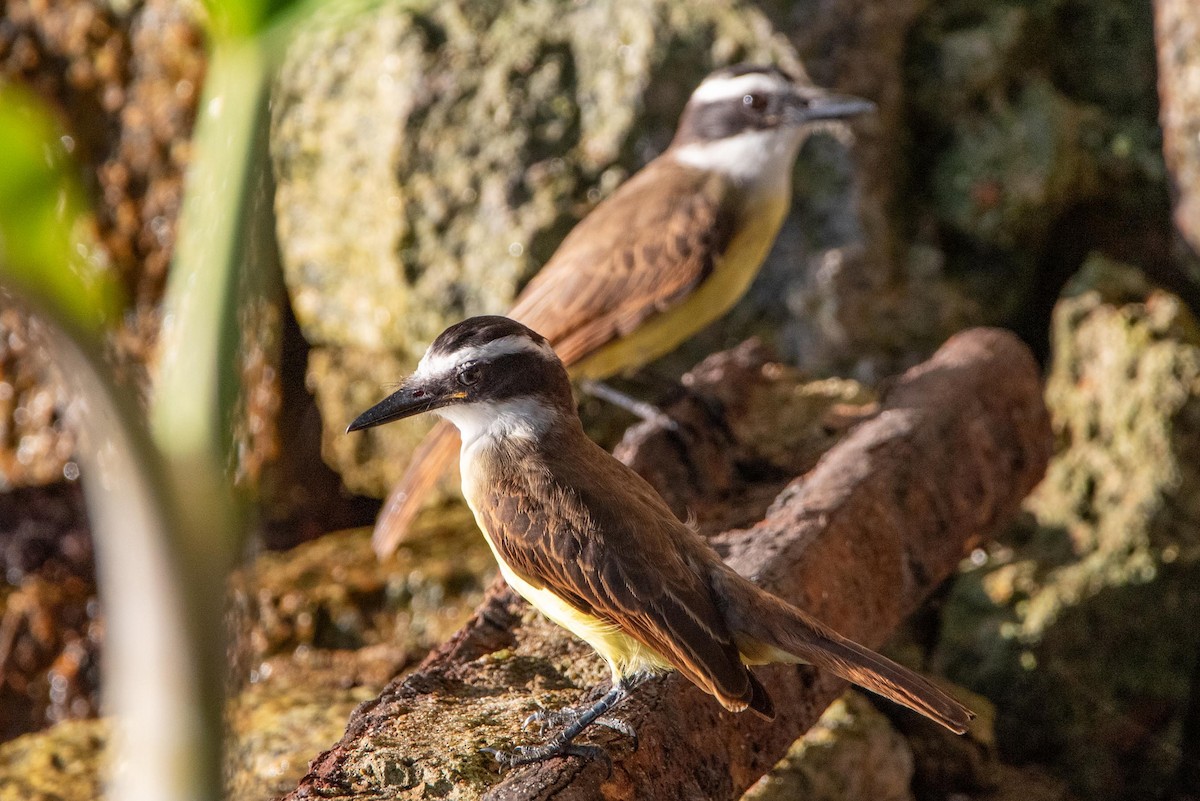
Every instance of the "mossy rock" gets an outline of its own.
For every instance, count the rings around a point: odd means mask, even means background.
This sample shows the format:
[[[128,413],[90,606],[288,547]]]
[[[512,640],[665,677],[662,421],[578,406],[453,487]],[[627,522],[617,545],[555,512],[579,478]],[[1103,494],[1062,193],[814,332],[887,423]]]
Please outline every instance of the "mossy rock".
[[[387,645],[417,659],[459,629],[482,597],[485,583],[495,570],[495,562],[465,507],[430,509],[415,522],[413,538],[387,560],[380,563],[370,545],[370,530],[362,529],[332,533],[285,552],[262,554],[232,581],[238,661],[251,675],[260,661],[302,649],[342,650]]]
[[[22,736],[0,745],[0,801],[92,801],[102,796],[102,763],[106,755],[109,733],[108,722],[101,720],[74,720],[63,722],[43,731]]]
[[[1165,227],[1169,214],[1158,112],[1152,6],[1135,0],[953,0],[931,5],[914,28],[906,58],[906,81],[911,99],[909,206],[903,211],[909,225],[924,230],[944,256],[947,274],[983,307],[986,322],[1016,325],[1026,337],[1044,337],[1045,293],[1055,294],[1091,248],[1122,247],[1121,239]]]
[[[977,565],[962,576],[947,603],[942,653],[949,676],[991,697],[998,707],[997,738],[1006,757],[1049,764],[1085,797],[1145,797],[1161,795],[1180,765],[1183,721],[1200,646],[1194,611],[1200,603],[1200,374],[1200,330],[1176,297],[1151,289],[1132,303],[1128,298],[1143,281],[1128,269],[1095,260],[1055,311],[1054,356],[1045,392],[1060,445],[1043,482],[1026,503],[1026,520],[1005,541],[977,555]]]

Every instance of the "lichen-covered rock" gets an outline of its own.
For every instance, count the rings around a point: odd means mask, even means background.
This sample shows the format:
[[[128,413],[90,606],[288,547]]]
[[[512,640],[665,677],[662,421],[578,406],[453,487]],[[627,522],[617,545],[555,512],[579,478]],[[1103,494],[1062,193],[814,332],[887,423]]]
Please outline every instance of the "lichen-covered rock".
[[[1182,724],[1200,649],[1200,629],[1194,624],[1200,594],[1200,329],[1176,297],[1145,287],[1135,273],[1095,259],[1055,311],[1055,352],[1046,392],[1060,446],[1042,484],[1027,502],[1028,521],[1001,544],[977,553],[977,566],[963,574],[947,604],[942,655],[949,675],[993,699],[997,707],[997,740],[1006,756],[1049,763],[1087,797],[1161,795],[1180,765]]]
[[[1160,239],[1167,208],[1156,99],[1153,27],[1150,4],[1135,0],[1036,0],[1032,2],[955,0],[930,5],[914,28],[904,64],[910,101],[907,199],[916,241],[937,250],[957,291],[978,302],[983,321],[1017,326],[1032,342],[1044,338],[1050,301],[1090,250],[1126,247],[1114,230],[1129,238]]]
[[[0,745],[0,801],[94,801],[102,796],[102,774],[100,765],[105,755],[109,733],[108,722],[103,720],[65,721],[45,731],[26,735]]]
[[[382,564],[370,549],[370,532],[362,529],[329,534],[285,552],[263,554],[233,579],[237,662],[245,668],[240,672],[255,676],[261,660],[306,648],[344,650],[385,644],[408,654],[413,661],[458,629],[482,597],[483,583],[495,568],[489,551],[466,510],[458,507],[439,513],[435,510],[419,519],[413,539],[392,558]]]
[[[263,801],[278,797],[298,781],[312,758],[338,740],[355,705],[374,697],[387,682],[419,661],[429,649],[445,640],[465,622],[482,596],[482,585],[495,570],[491,555],[465,509],[451,509],[440,514],[432,510],[418,521],[414,538],[383,564],[371,550],[369,530],[332,533],[283,553],[264,553],[233,579],[236,678],[243,686],[228,702],[229,737],[226,744],[226,784],[229,797],[238,801]]]
[[[799,798],[808,801],[912,801],[913,756],[903,736],[859,693],[850,690],[827,709],[815,726],[793,745],[784,759],[746,792],[741,801],[792,801]]]
[[[228,735],[225,744],[225,775],[226,797],[233,801],[269,801],[286,793],[304,774],[311,758],[339,739],[355,706],[376,696],[381,688],[405,665],[405,651],[389,644],[348,651],[303,648],[289,655],[269,658],[256,669],[255,681],[229,700],[227,708]]]
[[[783,231],[780,246],[796,248],[796,240],[811,242],[796,250],[784,268],[770,261],[748,299],[729,318],[736,322],[740,314],[766,315],[784,358],[818,372],[852,376],[871,383],[899,372],[933,352],[949,335],[985,319],[977,301],[946,278],[944,253],[922,238],[915,238],[907,219],[915,200],[908,184],[912,146],[912,90],[906,68],[913,30],[929,12],[930,3],[920,0],[880,3],[869,0],[808,0],[800,3],[780,3],[771,14],[776,25],[796,45],[811,75],[819,82],[873,99],[878,113],[855,124],[852,176],[837,173],[850,170],[846,159],[831,158],[834,145],[827,137],[813,138],[801,155],[802,190],[795,199],[797,217],[807,224]],[[783,280],[780,270],[792,270],[792,280]]]
[[[459,0],[415,10],[397,3],[374,4],[368,14],[341,18],[324,14],[290,49],[275,96],[272,145],[276,169],[278,232],[287,281],[299,322],[314,348],[309,378],[327,422],[326,458],[355,490],[381,494],[397,479],[423,423],[393,426],[382,435],[340,436],[347,422],[412,367],[426,346],[448,323],[472,314],[501,312],[586,210],[666,145],[691,88],[715,65],[741,59],[769,61],[799,70],[795,55],[760,13],[749,7],[708,0],[591,3],[566,7],[551,1],[483,6]]]
[[[1195,252],[1200,253],[1200,20],[1193,5],[1187,0],[1155,0],[1155,13],[1161,106],[1160,120],[1163,128],[1164,151],[1176,195],[1175,220],[1177,226]]]

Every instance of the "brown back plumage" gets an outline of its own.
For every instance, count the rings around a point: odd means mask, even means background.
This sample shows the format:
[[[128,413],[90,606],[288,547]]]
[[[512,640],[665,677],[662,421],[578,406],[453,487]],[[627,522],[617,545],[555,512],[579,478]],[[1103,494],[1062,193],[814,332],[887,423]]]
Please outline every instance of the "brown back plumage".
[[[635,175],[572,229],[546,266],[530,282],[514,303],[510,316],[545,335],[568,368],[618,338],[630,335],[648,316],[670,310],[712,273],[736,226],[729,197],[733,185],[715,175],[660,157]]]

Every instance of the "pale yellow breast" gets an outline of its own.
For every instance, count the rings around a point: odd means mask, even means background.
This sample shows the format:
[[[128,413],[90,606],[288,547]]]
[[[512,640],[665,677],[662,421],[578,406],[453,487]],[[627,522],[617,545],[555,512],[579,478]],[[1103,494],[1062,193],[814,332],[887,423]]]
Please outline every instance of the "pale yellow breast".
[[[611,342],[569,368],[572,379],[600,379],[633,370],[670,352],[709,324],[723,315],[745,294],[770,250],[789,207],[789,199],[785,194],[765,198],[747,217],[747,224],[735,235],[710,276],[682,303],[645,321],[630,336]]]
[[[612,672],[614,683],[624,676],[643,671],[658,672],[670,670],[671,666],[661,655],[626,634],[612,624],[582,612],[556,595],[545,586],[536,585],[520,575],[507,564],[497,550],[476,507],[473,477],[475,473],[471,470],[465,452],[462,467],[464,495],[507,583],[534,607],[552,621],[586,642],[604,658]]]

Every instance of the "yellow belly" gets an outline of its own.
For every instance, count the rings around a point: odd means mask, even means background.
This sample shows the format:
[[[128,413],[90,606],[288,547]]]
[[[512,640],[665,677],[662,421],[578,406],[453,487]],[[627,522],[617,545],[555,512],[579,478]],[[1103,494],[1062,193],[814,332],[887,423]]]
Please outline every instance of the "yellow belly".
[[[630,336],[613,341],[570,367],[569,371],[573,379],[600,379],[633,370],[670,352],[728,311],[745,294],[770,250],[788,209],[788,197],[768,199],[748,216],[749,223],[732,240],[710,276],[683,302],[664,313],[652,316],[640,325]]]
[[[511,570],[497,554],[497,559],[502,573],[509,585],[550,620],[569,631],[592,646],[609,665],[615,683],[623,677],[642,671],[661,672],[672,668],[658,653],[625,634],[616,626],[581,612],[544,587],[535,587]]]
[[[611,670],[614,684],[623,677],[639,672],[660,672],[672,669],[671,665],[659,654],[626,634],[612,624],[582,612],[560,598],[544,586],[536,586],[519,575],[501,557],[474,508],[468,488],[464,484],[464,495],[507,583],[534,607],[552,621],[586,642],[604,658]]]

